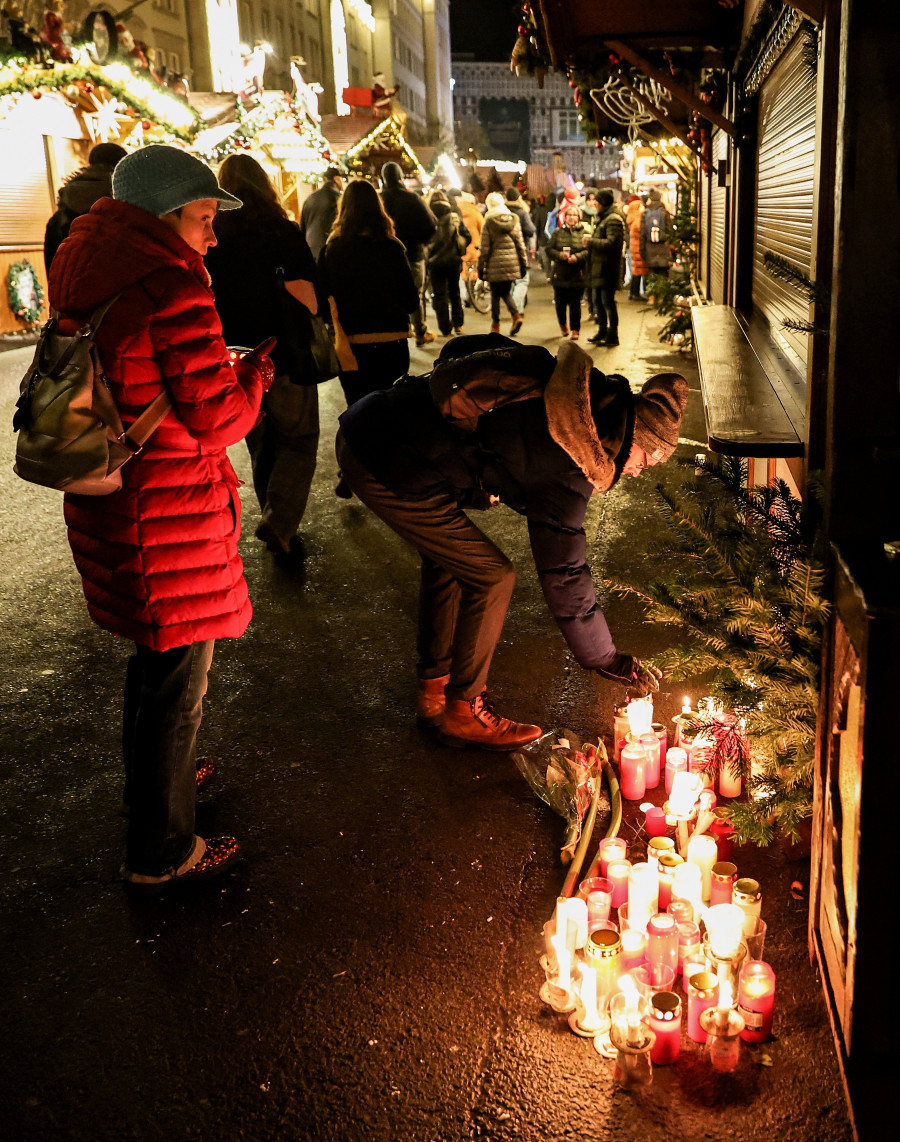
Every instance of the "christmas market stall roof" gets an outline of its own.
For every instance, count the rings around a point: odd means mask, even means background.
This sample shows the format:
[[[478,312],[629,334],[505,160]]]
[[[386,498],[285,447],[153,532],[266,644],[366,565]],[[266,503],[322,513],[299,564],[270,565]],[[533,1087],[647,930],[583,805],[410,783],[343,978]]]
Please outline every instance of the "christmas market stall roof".
[[[331,150],[351,173],[378,175],[383,164],[389,161],[398,162],[406,176],[425,179],[427,174],[416,153],[405,138],[403,122],[399,116],[392,115],[382,120],[364,116],[348,116],[326,115],[322,119],[322,131],[329,142]]]

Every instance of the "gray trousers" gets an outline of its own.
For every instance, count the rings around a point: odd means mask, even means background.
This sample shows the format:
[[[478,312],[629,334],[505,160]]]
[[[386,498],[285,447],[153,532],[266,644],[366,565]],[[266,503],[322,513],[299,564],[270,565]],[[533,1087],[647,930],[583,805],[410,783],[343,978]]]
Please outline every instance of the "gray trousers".
[[[425,290],[427,278],[427,268],[426,261],[420,261],[410,262],[414,282],[419,295],[419,307],[410,315],[416,337],[421,338],[427,330],[425,302]]]
[[[265,415],[260,423],[245,437],[251,457],[254,490],[262,512],[262,521],[267,522],[286,543],[294,536],[305,511],[315,470],[319,435],[319,418],[317,385],[301,386],[291,383],[286,374],[276,378],[263,400]]]
[[[335,448],[341,471],[360,501],[421,554],[421,568],[417,644],[419,678],[451,677],[446,692],[448,699],[472,699],[485,689],[492,656],[499,639],[515,581],[515,573],[507,557],[476,527],[449,494],[439,494],[423,499],[404,499],[377,482],[354,457],[339,430]]]

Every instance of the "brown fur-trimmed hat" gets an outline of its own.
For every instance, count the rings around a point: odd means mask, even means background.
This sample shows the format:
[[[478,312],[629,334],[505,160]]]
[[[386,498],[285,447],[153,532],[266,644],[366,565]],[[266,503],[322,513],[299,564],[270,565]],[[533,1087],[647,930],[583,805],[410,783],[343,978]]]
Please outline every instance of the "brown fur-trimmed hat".
[[[650,378],[644,385],[635,402],[634,442],[642,448],[651,459],[661,462],[668,459],[675,451],[679,438],[679,429],[688,397],[688,384],[682,376],[672,373],[663,373]]]

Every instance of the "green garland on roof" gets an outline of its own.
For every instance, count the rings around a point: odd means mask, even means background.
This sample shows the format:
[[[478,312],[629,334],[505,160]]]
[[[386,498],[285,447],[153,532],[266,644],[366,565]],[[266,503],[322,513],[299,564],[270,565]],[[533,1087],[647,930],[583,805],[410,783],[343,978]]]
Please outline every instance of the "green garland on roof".
[[[159,84],[146,71],[135,72],[136,76],[157,88],[160,93],[182,104],[190,113],[194,120],[193,125],[186,129],[162,118],[145,103],[128,92],[125,86],[107,78],[100,69],[71,65],[58,65],[51,68],[32,67],[12,80],[0,83],[0,95],[30,92],[39,89],[60,90],[77,82],[85,82],[97,87],[103,86],[117,99],[125,103],[136,111],[139,116],[158,124],[184,142],[189,142],[202,125],[202,118],[187,100]],[[11,57],[3,63],[21,65],[27,62],[18,57]]]

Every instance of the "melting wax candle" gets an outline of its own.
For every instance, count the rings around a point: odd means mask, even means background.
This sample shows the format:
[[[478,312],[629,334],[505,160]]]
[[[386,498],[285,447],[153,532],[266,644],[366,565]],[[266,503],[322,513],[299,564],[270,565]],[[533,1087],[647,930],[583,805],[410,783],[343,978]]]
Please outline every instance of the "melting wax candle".
[[[682,773],[687,771],[688,763],[688,756],[685,750],[677,746],[668,749],[666,756],[665,769],[665,787],[667,796],[671,793],[673,780],[676,773]]]
[[[717,862],[718,852],[715,839],[705,834],[695,834],[689,839],[687,854],[687,862],[695,865],[699,868],[701,875],[701,899],[705,902],[709,902],[710,896],[712,867]]]
[[[628,847],[624,839],[616,836],[607,837],[600,841],[598,850],[600,867],[600,874],[603,878],[608,876],[608,866],[610,861],[626,859]]]
[[[700,1015],[716,1005],[718,994],[718,982],[715,974],[707,971],[693,973],[684,983],[688,1001],[687,1032],[692,1040],[699,1043],[706,1043],[707,1035],[700,1025]]]
[[[745,1026],[740,1037],[749,1042],[762,1042],[769,1038],[772,1028],[775,992],[775,974],[770,965],[762,961],[749,961],[741,968],[738,996],[738,1011],[744,1020]]]
[[[682,1006],[677,995],[669,991],[660,991],[653,995],[650,1001],[649,1026],[656,1036],[655,1042],[651,1048],[651,1059],[654,1064],[664,1065],[676,1062],[680,1055]]]
[[[609,862],[606,872],[606,878],[612,883],[611,907],[617,908],[628,901],[629,877],[632,862],[624,859],[614,859]]]
[[[629,742],[620,752],[620,780],[621,794],[626,800],[639,801],[644,798],[646,791],[646,775],[647,755],[644,746],[639,743]]]
[[[671,897],[674,869],[684,861],[676,852],[662,853],[657,859],[659,878],[659,895],[658,899],[660,911],[667,911],[671,902]]]

